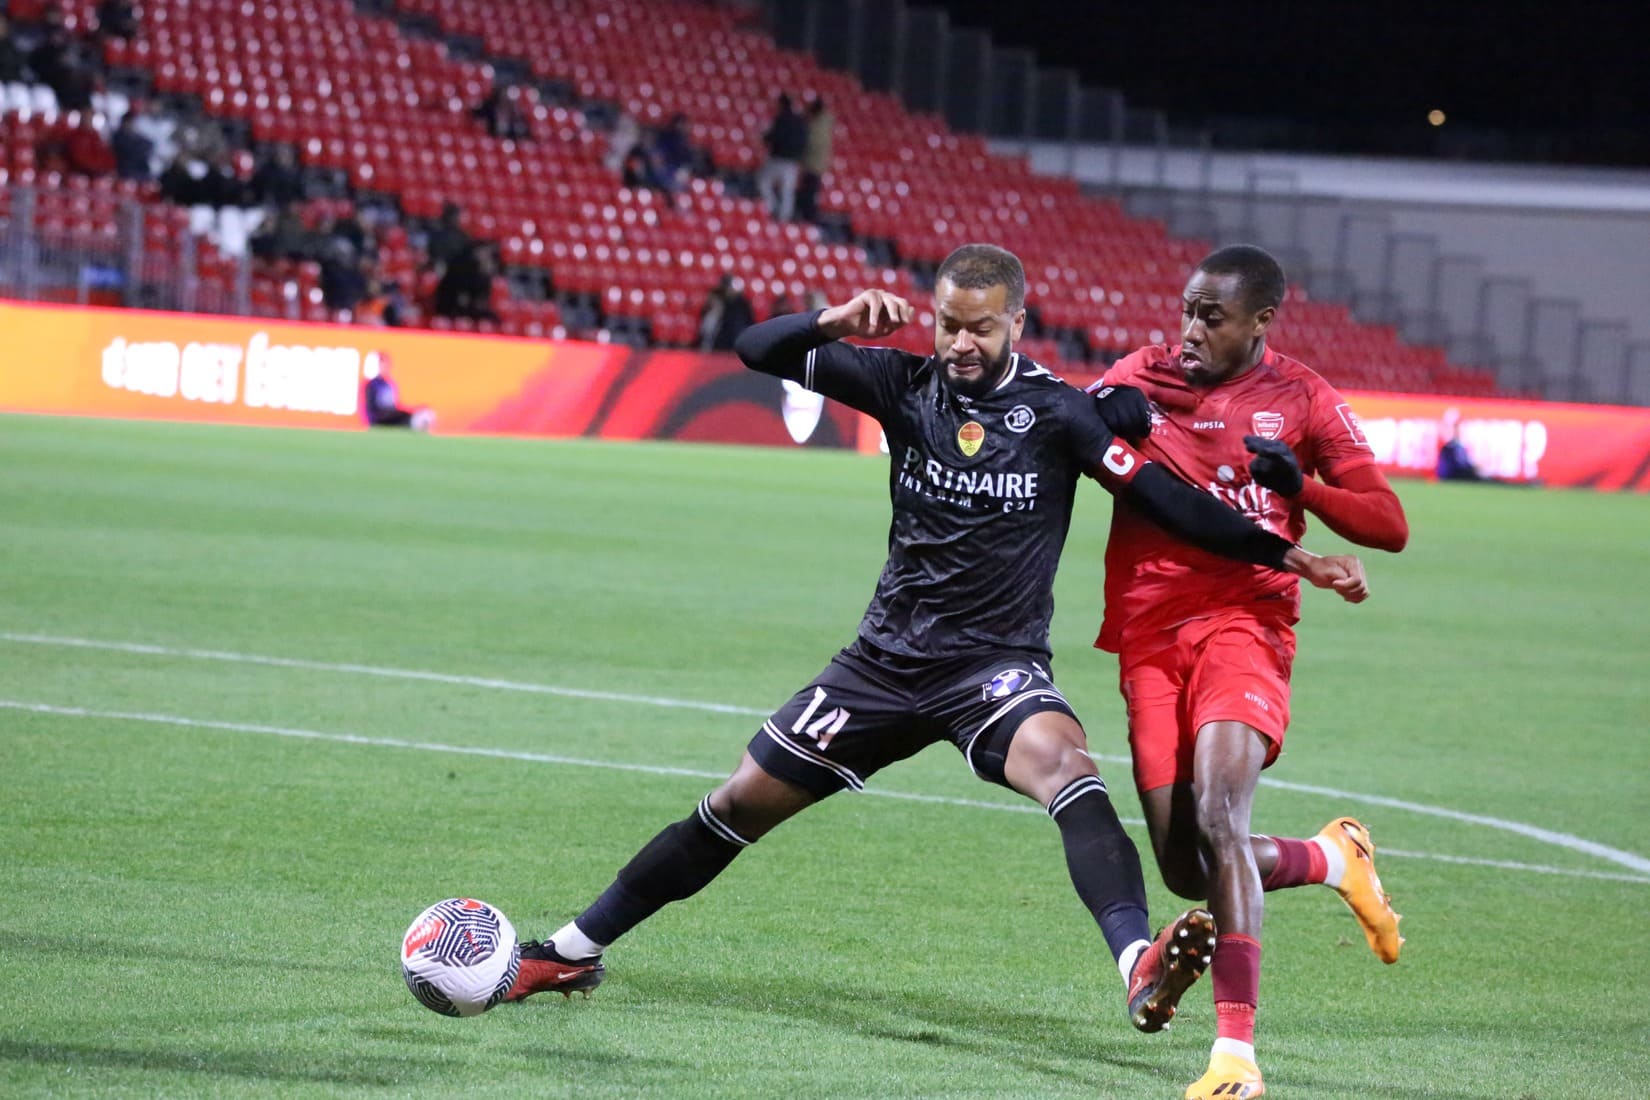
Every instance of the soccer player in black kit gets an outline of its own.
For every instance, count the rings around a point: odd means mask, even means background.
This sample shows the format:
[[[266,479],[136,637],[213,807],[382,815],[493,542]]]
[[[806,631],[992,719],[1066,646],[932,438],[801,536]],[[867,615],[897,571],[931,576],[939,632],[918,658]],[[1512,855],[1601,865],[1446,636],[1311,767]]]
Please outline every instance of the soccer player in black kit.
[[[1142,1031],[1160,1030],[1206,965],[1215,940],[1213,918],[1191,909],[1152,937],[1139,858],[1086,751],[1084,730],[1051,678],[1049,640],[1055,574],[1080,474],[1092,475],[1178,535],[1208,550],[1300,575],[1355,602],[1368,591],[1356,557],[1318,557],[1254,525],[1212,496],[1179,481],[1113,436],[1093,398],[1012,350],[1024,324],[1024,274],[1017,257],[992,245],[967,245],[947,257],[937,273],[935,355],[840,343],[846,337],[881,339],[912,319],[910,303],[875,289],[821,312],[777,317],[745,330],[735,347],[747,367],[796,382],[877,418],[886,433],[891,459],[889,557],[855,640],[760,728],[732,776],[640,850],[595,902],[547,940],[523,943],[520,974],[506,999],[593,988],[604,978],[604,948],[666,904],[695,894],[764,834],[806,807],[842,789],[860,790],[873,773],[938,741],[951,741],[977,776],[1037,800],[1057,823],[1075,890],[1095,919],[1123,976],[1130,1019]]]

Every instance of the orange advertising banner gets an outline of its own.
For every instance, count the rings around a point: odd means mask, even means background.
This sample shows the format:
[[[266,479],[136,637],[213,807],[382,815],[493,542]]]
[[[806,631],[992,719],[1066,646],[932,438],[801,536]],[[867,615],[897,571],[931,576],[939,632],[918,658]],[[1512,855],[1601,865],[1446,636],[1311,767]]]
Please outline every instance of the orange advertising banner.
[[[617,370],[628,350],[605,345],[486,338],[467,335],[131,310],[47,306],[0,301],[0,408],[29,412],[324,428],[363,429],[362,390],[368,369],[387,356],[405,400],[436,409],[443,429],[467,432],[498,413],[500,406],[548,374],[556,379],[546,398],[571,405],[594,378]]]
[[[0,409],[23,412],[360,430],[365,380],[387,366],[405,405],[432,408],[439,432],[682,440],[880,450],[882,433],[874,421],[794,385],[745,370],[731,354],[646,350],[615,345],[0,301]],[[1376,393],[1345,394],[1379,462],[1392,475],[1433,476],[1442,444],[1456,436],[1483,477],[1554,485],[1650,491],[1650,409]]]

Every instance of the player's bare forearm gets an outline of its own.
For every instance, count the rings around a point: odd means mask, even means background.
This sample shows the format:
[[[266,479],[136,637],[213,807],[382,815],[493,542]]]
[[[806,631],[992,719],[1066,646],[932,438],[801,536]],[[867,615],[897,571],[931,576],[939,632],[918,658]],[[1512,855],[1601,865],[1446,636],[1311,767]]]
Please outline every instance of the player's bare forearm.
[[[1369,592],[1366,574],[1361,560],[1352,555],[1338,555],[1320,556],[1294,544],[1284,556],[1283,571],[1302,577],[1316,587],[1331,589],[1349,603],[1360,603],[1368,598]]]

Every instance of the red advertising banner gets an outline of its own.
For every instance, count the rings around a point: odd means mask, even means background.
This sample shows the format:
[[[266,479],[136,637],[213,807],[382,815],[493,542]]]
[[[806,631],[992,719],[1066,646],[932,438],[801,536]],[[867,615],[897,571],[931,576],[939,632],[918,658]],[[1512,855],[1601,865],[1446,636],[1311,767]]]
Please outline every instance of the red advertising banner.
[[[791,384],[746,370],[729,354],[642,350],[613,345],[21,303],[0,302],[0,409],[26,412],[359,430],[364,427],[361,387],[379,362],[389,362],[404,403],[434,409],[439,432],[653,439],[880,449],[882,436],[876,422]],[[1483,476],[1551,485],[1650,491],[1650,409],[1356,392],[1346,394],[1380,463],[1391,474],[1432,477],[1441,445],[1456,434]]]
[[[1612,490],[1650,491],[1650,409],[1557,403],[1378,393],[1351,393],[1346,395],[1367,440],[1386,472],[1397,475],[1433,477],[1441,446],[1456,435],[1481,475],[1499,480]]]

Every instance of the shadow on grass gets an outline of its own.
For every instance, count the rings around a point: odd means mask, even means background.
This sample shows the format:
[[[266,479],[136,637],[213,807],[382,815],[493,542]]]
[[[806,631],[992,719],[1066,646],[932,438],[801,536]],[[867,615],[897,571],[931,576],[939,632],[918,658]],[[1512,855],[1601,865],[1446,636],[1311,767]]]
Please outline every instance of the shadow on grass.
[[[668,1072],[685,1072],[691,1069],[690,1063],[675,1059],[587,1049],[570,1042],[564,1044],[549,1037],[537,1036],[514,1048],[515,1055],[530,1065],[554,1064],[562,1078],[576,1079],[576,1073],[569,1067],[585,1067],[591,1070],[639,1069]],[[350,1033],[366,1040],[418,1044],[429,1043],[431,1033],[427,1027],[412,1025],[380,1025],[349,1027]],[[491,1011],[497,1015],[533,1010],[528,1006],[503,1005]],[[465,1021],[447,1021],[456,1026],[465,1026]]]
[[[295,958],[282,958],[262,951],[216,952],[190,950],[158,944],[98,938],[94,936],[45,936],[0,929],[0,954],[39,955],[44,954],[69,955],[77,959],[104,958],[126,961],[154,960],[198,965],[215,969],[236,968],[263,970],[326,972],[356,974],[383,969],[365,967],[360,964],[330,964]]]
[[[914,1044],[1017,1069],[1026,1095],[1036,1093],[1038,1077],[1114,1096],[1118,1087],[1143,1087],[1177,1096],[1189,1081],[1180,1079],[1188,1049],[1185,1042],[1135,1032],[1126,1019],[1119,987],[1113,1016],[1018,1008],[960,994],[820,981],[794,976],[765,980],[698,979],[664,971],[633,970],[625,1007],[646,1014],[648,1001],[665,1010],[689,1009],[712,1017],[733,1010],[791,1019],[811,1035],[824,1028],[855,1038]],[[1272,1084],[1309,1096],[1356,1095],[1384,1100],[1482,1100],[1505,1093],[1468,1091],[1435,1085],[1349,1079],[1327,1070],[1299,1065],[1278,1071]],[[1212,1038],[1212,1021],[1204,1018],[1191,1025]],[[561,999],[542,998],[539,1011],[561,1006]],[[506,1011],[533,1011],[533,1002]],[[629,1058],[603,1060],[626,1065]],[[1205,1044],[1196,1042],[1200,1057]]]
[[[0,1040],[0,1062],[205,1074],[243,1078],[250,1081],[301,1082],[350,1087],[385,1086],[419,1080],[451,1068],[435,1060],[411,1058],[405,1055],[371,1058],[353,1054],[346,1062],[340,1059],[307,1066],[287,1052],[147,1050],[95,1045]]]
[[[872,1038],[951,1051],[1018,1067],[1027,1072],[1091,1087],[1115,1083],[1115,1075],[1094,1071],[1095,1065],[1154,1076],[1163,1074],[1162,1048],[1152,1049],[1153,1037],[1136,1034],[1125,1020],[1120,988],[1115,1021],[1085,1019],[1078,1015],[1019,1009],[953,995],[786,978],[776,981],[728,981],[726,974],[710,982],[659,972],[637,972],[633,989],[648,1000],[674,1008],[693,1007],[712,1017],[730,1009],[792,1019],[811,1032],[824,1027],[857,1039]]]

